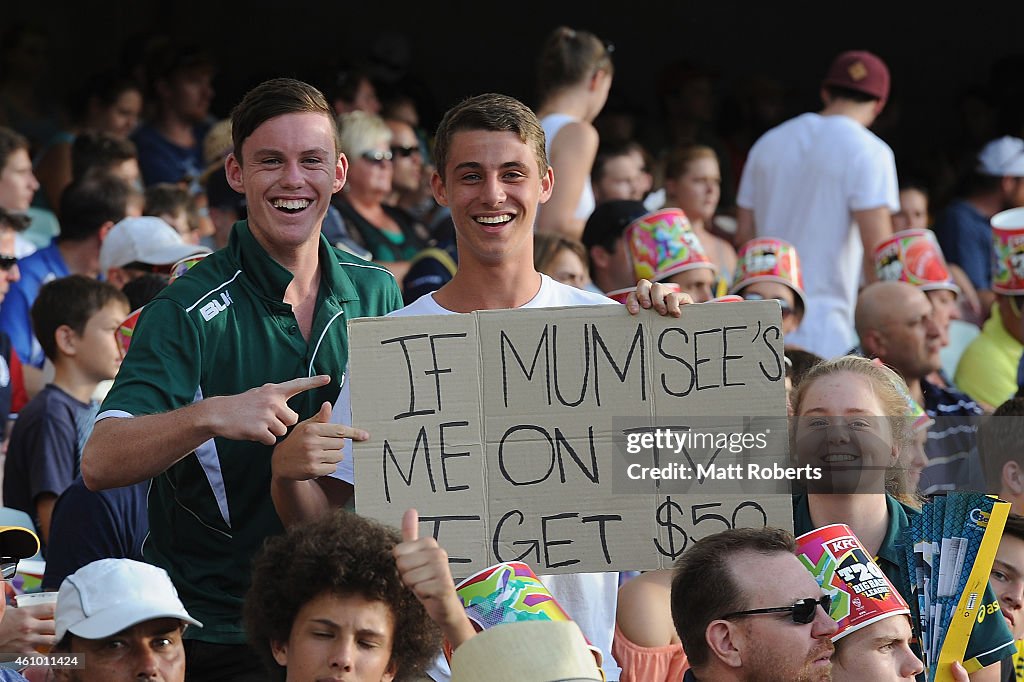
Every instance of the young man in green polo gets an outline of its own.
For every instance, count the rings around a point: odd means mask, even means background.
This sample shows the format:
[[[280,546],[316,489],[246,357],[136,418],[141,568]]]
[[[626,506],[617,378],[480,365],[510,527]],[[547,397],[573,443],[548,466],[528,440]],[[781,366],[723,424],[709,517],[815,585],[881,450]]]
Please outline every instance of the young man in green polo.
[[[241,622],[241,601],[249,585],[250,559],[268,535],[282,532],[282,523],[305,519],[328,502],[348,497],[347,484],[332,476],[344,438],[364,436],[357,428],[327,423],[348,362],[346,319],[383,315],[403,305],[392,273],[332,248],[319,232],[332,195],[344,186],[348,163],[339,151],[336,125],[322,93],[306,83],[276,78],[252,89],[232,112],[233,151],[224,164],[231,188],[246,195],[248,219],[234,225],[228,246],[202,260],[145,307],[133,336],[132,347],[102,408],[82,459],[83,478],[91,489],[105,489],[153,478],[149,499],[150,535],[145,548],[146,559],[168,571],[188,610],[206,626],[187,642],[189,679],[256,679],[265,674],[246,643]],[[273,448],[291,430],[286,447]]]

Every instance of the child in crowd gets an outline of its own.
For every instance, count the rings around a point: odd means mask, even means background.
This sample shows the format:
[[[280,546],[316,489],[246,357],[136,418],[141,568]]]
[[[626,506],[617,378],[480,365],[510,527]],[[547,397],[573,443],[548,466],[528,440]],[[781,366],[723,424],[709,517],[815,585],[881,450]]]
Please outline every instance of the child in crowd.
[[[1011,658],[1003,660],[1003,676],[999,679],[1013,682],[1024,679],[1024,517],[1011,513],[1008,518],[992,566],[989,583],[998,600],[1001,614],[1012,632],[1016,648]]]
[[[144,215],[159,217],[174,228],[181,236],[183,241],[190,244],[199,244],[200,235],[191,215],[194,211],[192,196],[188,189],[179,184],[171,183],[157,183],[147,187],[145,191],[145,198]]]
[[[327,679],[361,679],[388,682],[395,679],[416,679],[441,646],[438,626],[455,648],[473,635],[473,628],[457,596],[445,553],[431,537],[417,538],[418,517],[411,511],[406,513],[402,534],[367,518],[340,510],[311,523],[293,526],[287,534],[270,538],[254,560],[252,582],[244,606],[245,628],[252,646],[268,667],[270,679],[300,682]]]
[[[773,299],[779,301],[782,312],[782,332],[787,336],[798,329],[806,309],[802,272],[798,255],[795,247],[781,239],[769,238],[757,238],[749,241],[741,247],[737,257],[737,265],[730,293],[737,294],[748,300],[758,300]]]
[[[1014,397],[999,405],[991,416],[983,417],[979,425],[978,434],[979,454],[987,486],[987,491],[1012,504],[1011,512],[1024,515],[1024,397]]]
[[[41,288],[31,310],[34,331],[48,359],[52,360],[55,370],[54,379],[23,408],[13,429],[4,468],[3,499],[6,506],[22,510],[31,515],[44,542],[49,538],[50,520],[56,499],[75,478],[81,451],[80,417],[90,413],[90,399],[100,382],[113,378],[121,361],[114,331],[129,312],[127,297],[112,285],[78,274],[50,281]]]

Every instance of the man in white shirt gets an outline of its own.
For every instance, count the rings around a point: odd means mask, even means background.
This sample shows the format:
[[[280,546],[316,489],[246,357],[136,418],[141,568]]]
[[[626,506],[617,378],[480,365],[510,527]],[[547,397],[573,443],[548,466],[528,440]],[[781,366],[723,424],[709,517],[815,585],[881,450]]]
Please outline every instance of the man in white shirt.
[[[899,210],[897,178],[893,152],[887,144],[868,130],[882,110],[889,94],[890,78],[884,61],[867,51],[848,51],[836,56],[822,85],[821,96],[825,106],[820,113],[805,113],[766,132],[752,147],[744,167],[738,192],[737,239],[739,245],[756,236],[780,237],[795,245],[804,264],[808,310],[799,330],[786,337],[787,344],[797,345],[828,358],[844,353],[856,340],[852,319],[859,282],[876,280],[872,259],[874,248],[892,234],[891,213]]]
[[[462,101],[445,115],[435,137],[434,155],[437,167],[431,182],[436,200],[451,211],[459,250],[459,268],[450,282],[388,316],[434,315],[472,312],[482,310],[615,303],[603,295],[563,285],[536,271],[533,259],[533,228],[539,206],[550,198],[555,176],[546,159],[543,131],[534,113],[517,99],[497,94],[485,94]],[[618,573],[580,573],[541,577],[545,585],[576,622],[592,644],[602,650],[607,679],[617,681],[619,670],[611,654],[618,583]],[[690,300],[688,296],[669,292],[666,286],[641,280],[625,305],[632,314],[651,307],[661,313],[679,317],[681,304]],[[351,417],[346,383],[331,419],[343,422]],[[429,674],[441,682],[450,678],[442,656]],[[339,477],[352,481],[351,457],[346,455],[339,468]]]

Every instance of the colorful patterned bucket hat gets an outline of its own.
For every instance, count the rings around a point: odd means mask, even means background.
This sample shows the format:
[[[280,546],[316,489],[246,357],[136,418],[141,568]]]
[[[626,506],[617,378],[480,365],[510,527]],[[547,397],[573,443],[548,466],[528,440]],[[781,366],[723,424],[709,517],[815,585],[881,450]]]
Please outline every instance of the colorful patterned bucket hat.
[[[625,233],[626,241],[629,246],[637,279],[647,279],[656,283],[678,273],[697,268],[707,268],[717,272],[716,267],[707,256],[683,211],[677,208],[665,208],[646,214],[630,223]]]

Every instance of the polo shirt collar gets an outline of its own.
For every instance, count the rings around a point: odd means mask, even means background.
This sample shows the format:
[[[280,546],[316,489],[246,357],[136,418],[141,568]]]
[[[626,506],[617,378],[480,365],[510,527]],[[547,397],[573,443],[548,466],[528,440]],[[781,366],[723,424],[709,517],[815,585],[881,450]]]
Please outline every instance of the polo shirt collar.
[[[234,224],[228,247],[235,256],[247,279],[253,283],[265,297],[278,302],[283,301],[285,293],[293,278],[292,273],[270,256],[252,234],[247,222],[243,220]],[[357,291],[349,276],[345,273],[326,238],[320,234],[319,259],[321,270],[321,282],[328,291],[321,291],[321,298],[332,296],[339,301],[350,301],[359,299]]]
[[[896,498],[886,494],[886,500],[888,515],[888,526],[881,546],[876,556],[898,566],[902,561],[902,529],[910,525],[906,512]],[[797,536],[816,528],[810,516],[808,498],[805,493],[794,496],[794,528]]]
[[[887,494],[886,499],[889,522],[887,530],[881,546],[878,552],[878,558],[899,566],[904,560],[902,531],[910,525],[906,511],[896,498]]]

